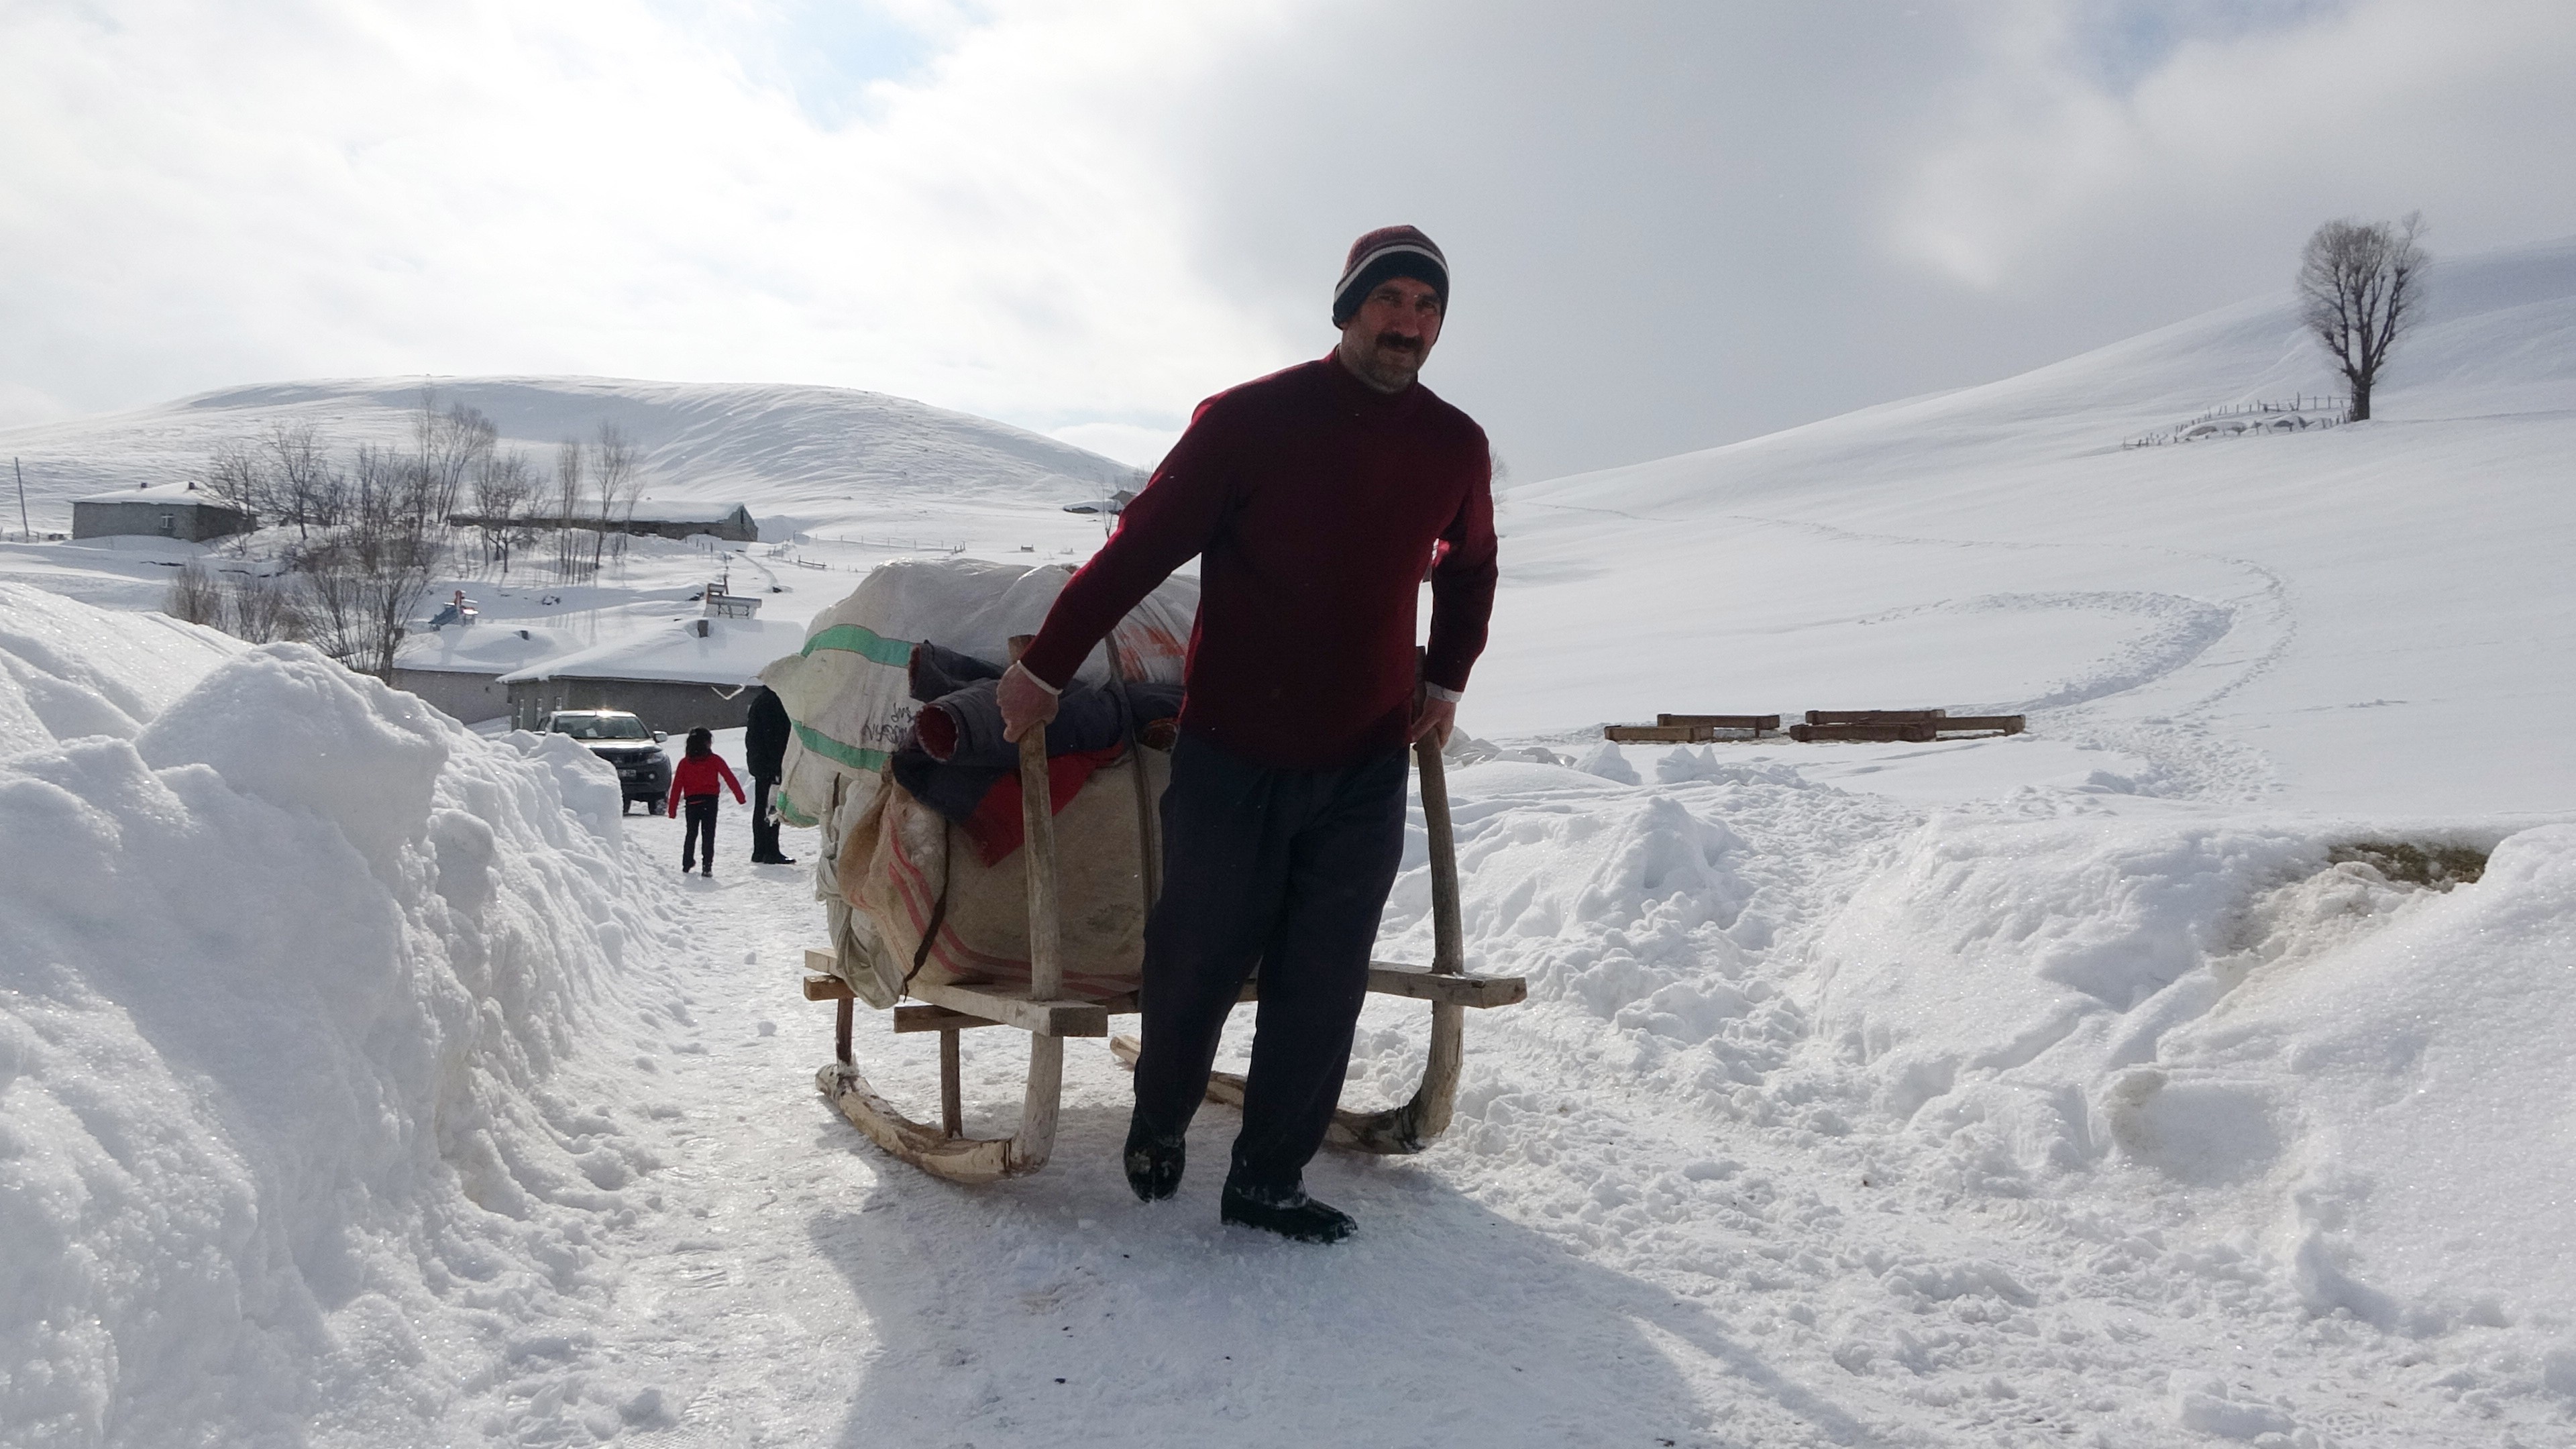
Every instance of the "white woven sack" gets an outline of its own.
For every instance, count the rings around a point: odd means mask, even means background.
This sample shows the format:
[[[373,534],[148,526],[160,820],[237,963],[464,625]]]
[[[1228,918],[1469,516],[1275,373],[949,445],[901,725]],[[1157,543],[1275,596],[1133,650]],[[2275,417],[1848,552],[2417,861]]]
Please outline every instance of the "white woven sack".
[[[907,664],[913,643],[928,642],[996,662],[1006,659],[1009,638],[1036,632],[1073,569],[1065,564],[1027,565],[967,559],[905,559],[872,569],[850,596],[812,620],[801,653],[774,661],[760,676],[779,696],[793,724],[780,791],[780,814],[799,826],[830,822],[824,838],[834,842],[873,800],[879,773],[918,713],[909,691]],[[1196,578],[1169,578],[1121,622],[1076,675],[1087,683],[1110,678],[1109,649],[1116,649],[1125,678],[1178,683],[1199,600]]]

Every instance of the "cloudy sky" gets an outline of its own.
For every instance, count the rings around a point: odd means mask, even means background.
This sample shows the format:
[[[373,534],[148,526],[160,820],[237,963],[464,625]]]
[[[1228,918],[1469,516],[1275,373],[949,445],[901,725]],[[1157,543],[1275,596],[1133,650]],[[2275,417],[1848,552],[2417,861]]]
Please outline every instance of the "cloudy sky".
[[[231,0],[0,0],[0,424],[138,406],[221,385],[301,377],[512,372],[823,383],[883,390],[1147,455],[1207,392],[1327,349],[1327,291],[1353,234],[1398,219],[1430,230],[1456,268],[1451,323],[1427,380],[1484,421],[1516,477],[1536,478],[1705,447],[1892,397],[1986,380],[2284,285],[2299,241],[2322,218],[2426,212],[2438,253],[2576,235],[2576,5],[2564,0],[1423,0]]]

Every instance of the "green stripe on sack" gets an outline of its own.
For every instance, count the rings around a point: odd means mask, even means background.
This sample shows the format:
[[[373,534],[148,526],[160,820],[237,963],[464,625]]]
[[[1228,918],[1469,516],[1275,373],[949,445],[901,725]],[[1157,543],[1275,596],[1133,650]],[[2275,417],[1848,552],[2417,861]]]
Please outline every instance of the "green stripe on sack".
[[[784,822],[797,828],[812,828],[818,824],[817,820],[807,816],[795,807],[783,790],[773,794],[772,801],[775,811]]]
[[[890,757],[883,751],[849,745],[834,739],[798,721],[794,726],[798,738],[806,749],[854,769],[865,771],[881,770]]]
[[[810,656],[818,650],[833,650],[857,653],[874,662],[898,667],[907,666],[913,646],[909,641],[888,639],[862,626],[845,624],[828,628],[810,638],[803,647],[800,657]]]

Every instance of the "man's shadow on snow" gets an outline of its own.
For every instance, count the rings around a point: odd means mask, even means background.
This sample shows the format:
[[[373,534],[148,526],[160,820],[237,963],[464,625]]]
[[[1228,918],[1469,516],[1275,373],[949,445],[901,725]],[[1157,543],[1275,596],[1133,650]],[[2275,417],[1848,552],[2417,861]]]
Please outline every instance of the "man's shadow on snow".
[[[1360,1235],[1333,1248],[1294,1244],[1217,1223],[1216,1199],[1237,1114],[1208,1106],[1190,1131],[1191,1172],[1177,1200],[1146,1206],[1132,1198],[1118,1166],[1127,1108],[1067,1101],[1052,1164],[1037,1176],[972,1190],[938,1181],[878,1151],[826,1107],[816,1146],[870,1158],[878,1180],[864,1196],[809,1220],[815,1249],[843,1272],[863,1305],[873,1346],[840,1443],[848,1447],[1183,1444],[1329,1446],[1874,1444],[1866,1425],[1729,1338],[1701,1304],[1578,1257],[1554,1240],[1497,1215],[1406,1160],[1323,1152],[1308,1172],[1309,1187],[1360,1219]],[[1697,1361],[1695,1386],[1675,1361]]]

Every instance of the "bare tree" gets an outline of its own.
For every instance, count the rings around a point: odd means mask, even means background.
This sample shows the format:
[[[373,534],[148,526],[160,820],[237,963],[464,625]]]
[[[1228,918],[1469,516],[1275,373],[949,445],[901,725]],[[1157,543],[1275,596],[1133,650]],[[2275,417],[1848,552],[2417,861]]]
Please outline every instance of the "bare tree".
[[[230,569],[214,575],[198,564],[190,563],[173,579],[163,612],[188,621],[208,625],[255,644],[302,637],[302,619],[289,590],[271,577],[259,575],[247,569]]]
[[[640,467],[641,450],[612,422],[600,422],[591,452],[594,468],[594,506],[599,530],[594,540],[592,563],[595,571],[600,561],[601,551],[612,532],[618,535],[622,554],[624,532],[622,525],[630,521],[643,483]]]
[[[556,530],[556,563],[559,580],[569,583],[581,566],[573,531],[575,521],[581,514],[585,497],[585,450],[577,440],[566,439],[557,448],[554,502],[554,522]]]
[[[323,652],[345,663],[355,661],[365,650],[371,613],[366,603],[362,579],[350,548],[340,539],[327,538],[317,544],[296,549],[292,556],[298,587],[295,600],[307,639]]]
[[[270,461],[267,478],[270,509],[281,523],[294,523],[300,540],[308,538],[311,528],[337,525],[347,503],[347,480],[331,463],[313,423],[291,424],[282,419],[274,422],[262,442]]]
[[[273,578],[246,571],[231,571],[225,579],[223,627],[227,632],[254,644],[303,637],[302,621],[292,594]]]
[[[344,566],[355,574],[355,604],[359,625],[351,666],[389,678],[405,627],[426,597],[430,580],[444,554],[448,484],[426,456],[404,457],[392,451],[362,445],[356,452],[350,517],[335,539]]]
[[[223,603],[220,583],[201,566],[192,562],[184,566],[172,580],[162,610],[167,615],[191,623],[218,627],[222,624]]]
[[[257,514],[266,504],[264,471],[257,447],[246,441],[235,439],[219,443],[210,458],[206,478],[206,490],[220,503],[246,513]]]
[[[505,452],[487,451],[477,463],[473,481],[473,510],[483,537],[486,563],[497,562],[506,578],[513,540],[536,489],[536,477],[525,452],[515,449]]]
[[[2418,242],[2427,230],[2418,212],[2395,222],[2328,221],[2305,244],[2296,283],[2305,324],[2334,358],[2351,391],[2351,421],[2370,419],[2372,391],[2391,347],[2412,327],[2422,300],[2423,271],[2430,259]]]
[[[441,527],[463,493],[466,481],[495,450],[498,428],[488,417],[466,404],[453,403],[441,410],[434,390],[423,389],[420,412],[414,416],[414,432],[421,483],[427,491],[417,501],[434,510]]]

